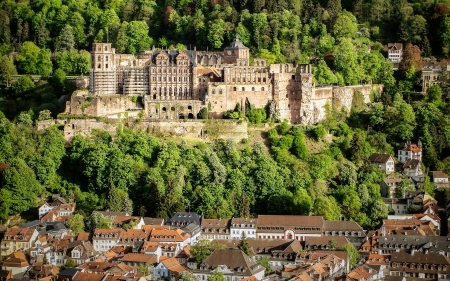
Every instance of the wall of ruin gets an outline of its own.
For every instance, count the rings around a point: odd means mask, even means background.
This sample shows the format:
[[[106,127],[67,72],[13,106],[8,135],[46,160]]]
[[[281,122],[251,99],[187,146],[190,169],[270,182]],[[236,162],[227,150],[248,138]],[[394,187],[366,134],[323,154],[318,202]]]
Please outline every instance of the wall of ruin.
[[[247,129],[247,122],[243,121],[225,120],[169,120],[171,121],[161,120],[143,119],[139,120],[135,118],[119,119],[110,119],[103,121],[91,118],[85,119],[67,119],[69,120],[60,119],[40,121],[36,127],[40,130],[45,129],[54,124],[60,124],[64,125],[64,136],[66,141],[66,145],[69,145],[72,139],[77,135],[81,135],[85,136],[91,134],[94,129],[102,130],[107,132],[114,138],[118,131],[125,128],[147,132],[150,135],[161,137],[172,136],[195,140],[210,141],[214,139],[233,139],[236,141],[240,141],[245,138],[248,138]]]
[[[94,97],[89,95],[86,91],[76,91],[72,96],[70,101],[66,102],[66,107],[65,114],[78,115],[103,116],[113,116],[127,111],[132,110],[142,109],[138,103],[131,101],[130,97],[126,96],[119,95],[97,96]]]
[[[205,102],[197,100],[177,100],[163,101],[147,100],[147,98],[144,102],[145,114],[147,118],[154,119],[164,119],[168,120],[181,119],[197,119],[197,116],[201,109],[205,107]]]

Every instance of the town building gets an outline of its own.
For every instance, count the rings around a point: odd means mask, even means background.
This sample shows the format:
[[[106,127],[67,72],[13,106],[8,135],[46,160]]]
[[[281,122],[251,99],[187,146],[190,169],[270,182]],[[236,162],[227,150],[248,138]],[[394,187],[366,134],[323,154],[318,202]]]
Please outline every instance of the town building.
[[[391,276],[402,276],[408,278],[422,278],[438,280],[445,279],[449,279],[450,275],[450,262],[448,258],[437,253],[425,253],[420,251],[416,251],[413,249],[410,253],[405,251],[393,252],[391,256],[390,268],[389,268]]]
[[[0,245],[1,251],[0,260],[4,260],[4,258],[17,251],[20,250],[28,252],[31,247],[32,249],[34,241],[38,238],[38,233],[36,229],[22,228],[12,227],[14,228],[8,228],[5,233]]]
[[[450,63],[449,63],[445,61],[440,61],[442,62],[429,62],[424,65],[422,69],[421,76],[422,88],[422,92],[425,93],[427,92],[429,87],[440,82],[441,75],[446,71],[450,71]]]
[[[406,187],[411,188],[415,187],[414,181],[411,179],[409,179],[402,177],[394,175],[391,175],[387,177],[380,183],[380,189],[382,197],[389,198],[394,198],[396,197],[397,189],[400,187],[400,183],[405,180],[409,182],[408,186]]]
[[[95,250],[101,253],[106,251],[115,246],[119,245],[122,229],[101,229],[97,228],[94,232],[93,238],[93,246]]]
[[[304,241],[307,236],[321,236],[323,231],[323,217],[319,216],[293,216],[285,215],[281,216],[277,215],[259,215],[256,225],[256,232],[257,238],[268,239],[296,239],[302,241]]]
[[[431,171],[431,180],[437,188],[448,188],[450,187],[449,178],[448,174],[447,174],[442,171]]]
[[[201,239],[215,240],[216,239],[231,239],[230,230],[230,224],[231,220],[229,219],[203,219],[202,222],[202,230]]]
[[[202,219],[203,218],[196,213],[192,212],[177,212],[173,217],[166,222],[166,225],[173,227],[180,228],[192,224],[192,223],[196,225],[201,226]]]
[[[178,260],[175,258],[170,258],[162,260],[154,267],[153,275],[153,279],[157,280],[161,279],[178,280],[178,277],[181,272],[186,271],[186,268],[180,264]]]
[[[381,154],[373,153],[369,158],[369,160],[373,166],[374,166],[385,172],[386,174],[390,174],[395,172],[395,161],[393,157],[389,154]]]
[[[423,182],[424,180],[424,175],[421,167],[421,163],[419,159],[409,159],[404,163],[403,167],[403,171],[402,173],[406,176],[412,179],[417,182]]]
[[[366,234],[362,227],[357,223],[353,221],[328,221],[324,220],[323,225],[323,236],[332,236],[344,237],[352,244],[357,248],[359,248],[366,238]]]
[[[404,163],[411,159],[414,159],[419,160],[420,163],[422,160],[422,144],[420,140],[419,140],[417,144],[414,144],[409,141],[404,144],[403,146],[399,147],[398,152],[398,160],[400,163]]]
[[[243,278],[254,276],[257,280],[261,280],[264,276],[264,267],[256,263],[255,261],[240,250],[236,249],[227,249],[223,250],[216,250],[195,269],[191,270],[193,274],[198,277],[200,281],[206,281],[215,270],[222,272],[227,281],[237,281]]]
[[[233,239],[241,239],[242,235],[244,235],[248,238],[256,238],[256,228],[257,218],[233,218],[231,219],[230,230],[230,238]]]
[[[402,59],[403,44],[401,43],[388,43],[388,59],[393,63],[399,63]]]

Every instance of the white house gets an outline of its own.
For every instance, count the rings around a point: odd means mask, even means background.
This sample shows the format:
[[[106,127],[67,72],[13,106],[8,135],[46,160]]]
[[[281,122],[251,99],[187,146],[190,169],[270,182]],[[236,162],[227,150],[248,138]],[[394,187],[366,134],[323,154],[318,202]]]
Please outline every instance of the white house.
[[[439,188],[446,188],[450,187],[449,178],[449,176],[445,173],[441,171],[432,171],[431,173],[432,177],[432,181],[438,189]]]
[[[395,212],[395,215],[400,215],[409,213],[408,212],[408,208],[411,204],[407,198],[401,198],[403,199],[395,198],[383,198],[383,201],[387,207]]]
[[[168,278],[170,280],[178,279],[178,274],[186,270],[186,268],[182,266],[176,258],[170,258],[159,262],[159,263],[154,269],[153,274],[154,272],[153,279],[156,280]]]
[[[307,236],[322,236],[323,226],[323,217],[319,216],[303,216],[281,215],[259,215],[256,225],[256,234],[258,239],[296,239],[303,242]]]
[[[372,165],[377,167],[383,171],[387,174],[390,174],[395,172],[395,161],[393,157],[391,155],[387,154],[380,154],[374,153],[369,157],[369,161],[370,161]]]
[[[405,163],[407,160],[412,159],[416,159],[420,161],[422,161],[422,144],[420,140],[419,140],[417,144],[413,144],[409,141],[402,146],[398,149],[398,161],[401,163]]]
[[[107,251],[113,247],[118,245],[120,241],[121,233],[122,229],[101,229],[97,228],[94,232],[93,238],[93,246],[95,250],[101,253]]]
[[[409,159],[404,163],[403,168],[403,174],[410,178],[411,178],[417,182],[423,182],[424,178],[419,159]]]
[[[257,218],[233,218],[231,219],[230,228],[230,238],[233,239],[241,239],[242,236],[244,233],[247,238],[256,238],[256,230]]]
[[[202,221],[201,234],[201,239],[206,239],[210,240],[219,239],[230,239],[230,219],[203,219]]]
[[[401,43],[389,43],[388,46],[388,59],[393,63],[398,63],[402,60],[402,56],[403,44]]]

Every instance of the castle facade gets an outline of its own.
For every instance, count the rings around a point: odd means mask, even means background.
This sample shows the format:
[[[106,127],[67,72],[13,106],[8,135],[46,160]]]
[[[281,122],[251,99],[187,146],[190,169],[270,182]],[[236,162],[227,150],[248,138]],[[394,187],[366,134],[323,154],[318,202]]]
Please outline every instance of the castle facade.
[[[293,64],[278,64],[266,65],[266,60],[255,58],[250,66],[250,50],[237,39],[221,52],[202,52],[194,50],[183,51],[165,50],[150,50],[141,52],[138,56],[127,54],[116,54],[110,43],[94,43],[91,52],[92,67],[89,77],[89,94],[105,99],[110,96],[141,96],[145,118],[164,120],[187,119],[196,119],[202,108],[209,107],[210,117],[219,119],[226,111],[234,109],[238,103],[245,111],[245,104],[249,103],[257,108],[262,108],[269,104],[271,113],[277,115],[280,120],[286,119],[293,124],[315,124],[325,117],[324,104],[338,101],[341,106],[351,107],[351,101],[355,92],[362,92],[367,103],[371,88],[366,85],[348,87],[328,87],[316,88],[313,83],[311,65],[298,65],[294,68]]]

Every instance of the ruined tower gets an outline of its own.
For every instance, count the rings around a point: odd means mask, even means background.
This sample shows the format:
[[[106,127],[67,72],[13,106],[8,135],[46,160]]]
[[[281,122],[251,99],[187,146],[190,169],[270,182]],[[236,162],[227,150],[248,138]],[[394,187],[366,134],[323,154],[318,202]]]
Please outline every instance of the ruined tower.
[[[296,82],[299,83],[301,96],[301,100],[299,114],[298,116],[294,116],[297,122],[294,123],[301,123],[299,124],[309,125],[313,123],[313,115],[311,101],[312,96],[313,92],[312,71],[312,66],[309,64],[301,64],[297,66],[295,77]]]
[[[235,41],[230,44],[229,46],[224,49],[224,55],[223,57],[224,63],[228,64],[232,64],[238,66],[249,66],[249,60],[250,56],[249,55],[250,49],[243,44],[239,39],[237,35]]]
[[[115,50],[111,47],[111,43],[93,43],[92,48],[91,57],[92,67],[90,71],[90,93],[96,95],[113,94],[117,94],[118,91],[117,86],[117,77],[115,61]]]

